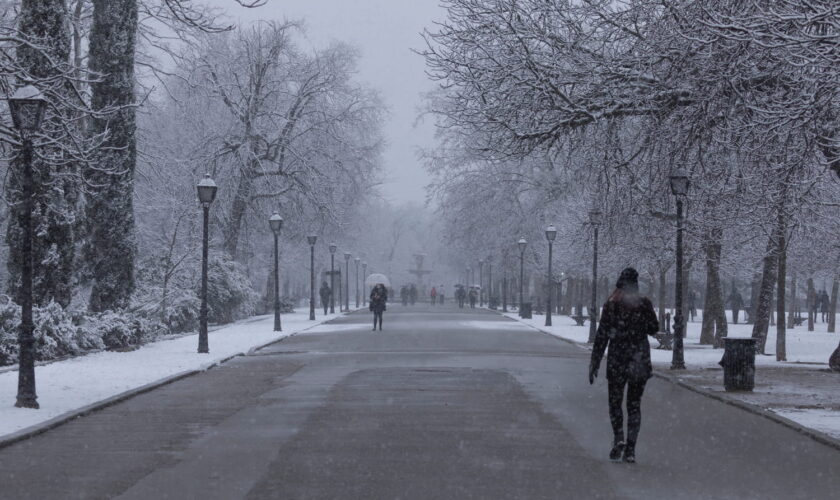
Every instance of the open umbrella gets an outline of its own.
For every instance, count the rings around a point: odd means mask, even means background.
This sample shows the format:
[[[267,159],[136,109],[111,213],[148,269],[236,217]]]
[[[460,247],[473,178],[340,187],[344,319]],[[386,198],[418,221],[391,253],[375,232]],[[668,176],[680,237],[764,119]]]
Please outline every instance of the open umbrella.
[[[381,283],[387,287],[391,287],[390,282],[386,275],[375,273],[369,275],[365,280],[365,285],[371,287]]]

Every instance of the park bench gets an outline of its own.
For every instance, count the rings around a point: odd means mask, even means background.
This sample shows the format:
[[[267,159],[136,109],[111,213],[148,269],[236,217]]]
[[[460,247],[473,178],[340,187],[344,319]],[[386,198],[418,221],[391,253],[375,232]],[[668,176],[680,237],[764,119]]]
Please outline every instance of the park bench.
[[[673,344],[674,334],[667,332],[660,332],[655,335],[656,340],[660,343],[658,344],[657,349],[669,350],[673,350]]]
[[[588,318],[588,316],[579,315],[575,315],[570,317],[576,321],[577,326],[583,326]]]

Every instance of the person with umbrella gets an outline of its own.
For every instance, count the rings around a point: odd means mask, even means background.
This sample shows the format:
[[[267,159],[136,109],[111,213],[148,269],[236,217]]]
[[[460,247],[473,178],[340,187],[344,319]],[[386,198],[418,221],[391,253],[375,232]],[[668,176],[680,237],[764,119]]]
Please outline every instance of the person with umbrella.
[[[382,329],[382,324],[383,314],[386,309],[386,305],[388,296],[387,289],[383,283],[377,283],[371,292],[369,309],[374,313],[374,318],[373,331],[377,330],[377,323],[381,332]]]

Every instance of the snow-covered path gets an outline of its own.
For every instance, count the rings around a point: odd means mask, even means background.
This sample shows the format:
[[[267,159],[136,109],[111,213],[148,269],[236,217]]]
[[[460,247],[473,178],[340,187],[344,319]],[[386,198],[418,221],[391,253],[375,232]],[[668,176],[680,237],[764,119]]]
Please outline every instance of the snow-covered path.
[[[17,390],[18,372],[13,370],[0,374],[0,438],[134,389],[183,373],[208,368],[227,358],[246,353],[252,348],[283,338],[340,316],[340,314],[318,315],[316,321],[309,321],[308,311],[282,315],[283,332],[273,332],[273,315],[248,319],[209,333],[210,354],[197,354],[197,335],[189,335],[174,339],[150,343],[130,352],[101,352],[36,367],[36,384],[40,410],[14,408]]]

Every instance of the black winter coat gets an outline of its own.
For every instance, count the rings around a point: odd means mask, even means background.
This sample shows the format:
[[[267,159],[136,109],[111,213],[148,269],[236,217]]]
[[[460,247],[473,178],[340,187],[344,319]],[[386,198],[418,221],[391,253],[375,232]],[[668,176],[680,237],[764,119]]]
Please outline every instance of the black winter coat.
[[[370,311],[375,312],[384,312],[386,309],[386,305],[388,298],[387,288],[381,287],[374,287],[370,295],[370,300],[369,307]]]
[[[591,365],[597,369],[604,355],[604,351],[608,349],[606,376],[608,380],[648,380],[652,375],[652,368],[648,336],[655,336],[659,327],[655,311],[650,300],[645,297],[640,297],[637,303],[629,303],[622,301],[610,300],[604,305],[591,356]]]

